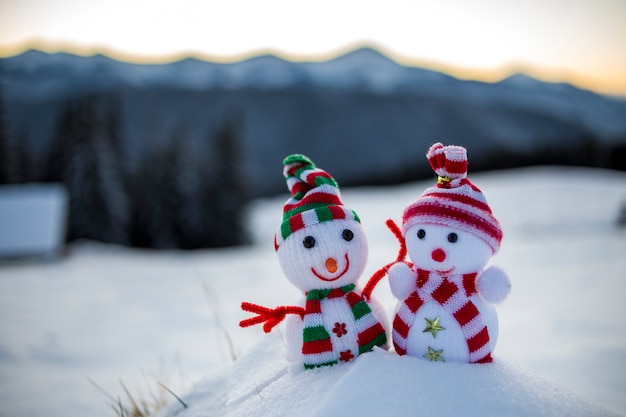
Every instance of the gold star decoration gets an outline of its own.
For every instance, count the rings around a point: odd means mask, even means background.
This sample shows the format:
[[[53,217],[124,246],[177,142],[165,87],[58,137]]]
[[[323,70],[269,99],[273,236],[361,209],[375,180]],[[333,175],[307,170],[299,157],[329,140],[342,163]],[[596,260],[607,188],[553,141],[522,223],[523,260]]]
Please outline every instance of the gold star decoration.
[[[432,334],[433,338],[436,338],[438,332],[444,330],[445,330],[445,328],[439,324],[440,317],[438,315],[434,320],[428,319],[430,318],[425,318],[426,323],[427,323],[426,327],[423,331],[424,333],[429,332]]]
[[[423,355],[423,357],[432,361],[438,361],[445,362],[445,359],[441,356],[443,351],[443,349],[439,350],[434,350],[432,347],[428,346],[428,353]]]

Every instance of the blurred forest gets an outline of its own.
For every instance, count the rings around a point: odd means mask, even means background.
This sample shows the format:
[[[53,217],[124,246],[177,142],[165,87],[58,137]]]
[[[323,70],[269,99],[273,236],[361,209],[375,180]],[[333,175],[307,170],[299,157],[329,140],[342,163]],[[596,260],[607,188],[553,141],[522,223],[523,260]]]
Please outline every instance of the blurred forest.
[[[24,138],[8,135],[3,106],[0,99],[0,184],[12,184],[32,182],[51,182],[64,184],[69,194],[69,215],[66,240],[91,239],[118,244],[149,248],[167,249],[171,248],[192,249],[238,245],[246,242],[244,210],[249,197],[241,176],[240,145],[239,134],[243,120],[236,115],[224,119],[223,124],[203,142],[192,141],[183,129],[162,140],[159,145],[149,150],[131,170],[126,151],[119,100],[115,95],[91,94],[68,99],[64,105],[55,129],[51,145],[40,162],[36,161]]]

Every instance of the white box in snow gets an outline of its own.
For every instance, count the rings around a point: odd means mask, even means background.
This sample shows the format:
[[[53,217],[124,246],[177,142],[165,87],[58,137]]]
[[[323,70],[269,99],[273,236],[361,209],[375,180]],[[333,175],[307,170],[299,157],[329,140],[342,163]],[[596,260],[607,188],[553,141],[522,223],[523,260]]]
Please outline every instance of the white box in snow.
[[[63,247],[65,238],[68,204],[68,195],[64,187],[59,184],[33,184],[0,185],[0,258],[39,255],[53,257],[58,255]]]

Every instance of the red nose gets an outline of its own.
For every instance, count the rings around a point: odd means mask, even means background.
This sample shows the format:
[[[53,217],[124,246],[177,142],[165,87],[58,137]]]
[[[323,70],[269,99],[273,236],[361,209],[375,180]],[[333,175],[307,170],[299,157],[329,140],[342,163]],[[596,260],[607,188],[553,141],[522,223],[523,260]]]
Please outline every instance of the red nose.
[[[437,262],[443,262],[446,258],[446,254],[442,249],[438,248],[433,251],[431,255],[432,259]]]

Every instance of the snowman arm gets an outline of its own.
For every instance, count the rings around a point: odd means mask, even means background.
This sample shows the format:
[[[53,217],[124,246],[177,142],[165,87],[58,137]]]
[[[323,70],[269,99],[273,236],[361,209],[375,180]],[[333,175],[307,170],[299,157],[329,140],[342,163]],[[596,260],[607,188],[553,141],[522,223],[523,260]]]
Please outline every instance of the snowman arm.
[[[483,271],[477,278],[476,285],[477,290],[485,300],[491,303],[500,303],[507,297],[511,289],[511,283],[507,274],[500,268],[495,266],[491,266]]]
[[[375,272],[370,278],[363,289],[362,294],[366,300],[371,299],[371,295],[374,289],[381,279],[387,274],[390,267],[405,260],[407,253],[406,244],[401,231],[397,224],[392,219],[388,219],[385,223],[386,225],[395,236],[400,245],[397,257],[394,261],[387,264]]]
[[[268,333],[285,318],[286,314],[297,314],[304,318],[304,308],[297,306],[280,306],[272,309],[248,302],[242,302],[241,306],[242,310],[256,314],[256,316],[243,320],[238,324],[243,328],[252,326],[258,324],[263,323],[263,329],[265,333]]]
[[[394,297],[400,300],[406,299],[416,288],[416,274],[408,263],[400,262],[393,265],[388,272],[390,289]]]

